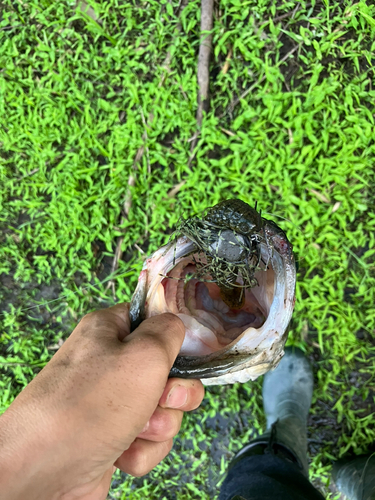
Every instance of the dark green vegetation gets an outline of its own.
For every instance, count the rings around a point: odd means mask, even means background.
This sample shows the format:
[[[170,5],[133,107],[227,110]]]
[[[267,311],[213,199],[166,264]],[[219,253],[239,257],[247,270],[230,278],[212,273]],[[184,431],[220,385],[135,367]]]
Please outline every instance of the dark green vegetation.
[[[196,131],[196,74],[199,39],[200,1],[191,0],[181,16],[181,31],[176,30],[178,2],[109,0],[93,6],[99,22],[75,9],[74,2],[43,0],[4,0],[1,5],[0,32],[0,297],[1,305],[0,370],[0,407],[2,412],[22,388],[44,365],[81,316],[92,309],[113,303],[112,291],[106,289],[117,239],[122,236],[124,252],[115,276],[116,300],[129,300],[145,255],[164,243],[181,215],[190,215],[231,196],[255,203],[287,232],[299,261],[297,301],[288,342],[304,349],[314,364],[317,385],[309,425],[312,478],[331,499],[330,472],[332,459],[348,452],[363,453],[375,437],[374,374],[375,283],[374,144],[374,8],[371,2],[330,1],[220,0],[215,5],[213,54],[211,68],[211,111],[205,119],[191,170],[187,167],[191,138]],[[264,425],[260,394],[261,380],[251,384],[210,388],[201,408],[185,418],[183,428],[169,457],[146,478],[117,477],[110,498],[157,499],[214,498],[231,455]],[[128,181],[135,177],[129,216],[121,218],[125,199],[129,207]],[[229,104],[248,88],[252,90],[232,109]],[[172,54],[169,70],[162,67],[168,51]],[[183,182],[177,194],[167,196],[173,186]],[[143,145],[143,155],[135,155]]]

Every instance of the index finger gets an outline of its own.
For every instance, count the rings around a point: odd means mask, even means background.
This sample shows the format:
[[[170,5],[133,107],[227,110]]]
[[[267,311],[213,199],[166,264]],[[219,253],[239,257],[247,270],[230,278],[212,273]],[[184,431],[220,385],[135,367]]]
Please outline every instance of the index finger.
[[[129,303],[121,303],[108,308],[97,310],[85,315],[71,335],[72,337],[85,332],[88,331],[91,337],[95,337],[95,335],[103,336],[104,333],[109,338],[118,338],[120,341],[130,333]]]
[[[169,378],[159,402],[159,406],[163,408],[173,408],[185,411],[190,411],[199,407],[204,397],[204,387],[201,381],[197,379]]]

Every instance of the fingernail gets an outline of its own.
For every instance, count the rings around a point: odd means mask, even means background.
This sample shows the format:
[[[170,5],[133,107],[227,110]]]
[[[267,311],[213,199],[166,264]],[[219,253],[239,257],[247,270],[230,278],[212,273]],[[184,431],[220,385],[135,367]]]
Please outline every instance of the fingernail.
[[[186,402],[188,397],[188,392],[186,388],[182,386],[175,386],[171,391],[168,396],[166,402],[166,406],[170,408],[179,408],[183,406]]]

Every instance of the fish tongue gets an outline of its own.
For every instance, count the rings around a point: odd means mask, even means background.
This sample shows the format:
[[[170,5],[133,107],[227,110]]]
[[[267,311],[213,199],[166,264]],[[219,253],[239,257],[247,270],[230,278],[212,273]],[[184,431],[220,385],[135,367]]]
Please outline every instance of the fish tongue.
[[[181,348],[180,355],[185,356],[201,356],[209,354],[223,348],[223,346],[213,331],[205,326],[195,318],[189,315],[183,314],[178,314],[178,315],[185,325],[185,336],[183,344]],[[232,340],[230,340],[226,340],[226,344]]]

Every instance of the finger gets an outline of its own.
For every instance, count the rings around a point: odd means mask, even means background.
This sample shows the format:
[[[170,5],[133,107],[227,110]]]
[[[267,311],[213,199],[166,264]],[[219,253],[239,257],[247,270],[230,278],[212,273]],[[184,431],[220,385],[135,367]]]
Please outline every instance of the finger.
[[[118,338],[122,341],[124,337],[130,333],[130,319],[129,315],[130,303],[121,303],[111,307],[106,310],[109,313],[117,317],[117,319],[121,322],[120,329],[118,333]]]
[[[137,438],[132,444],[129,449],[124,452],[116,461],[114,465],[124,472],[137,477],[143,476],[149,472],[162,460],[166,457],[172,448],[173,444],[173,439],[163,442],[153,442]]]
[[[125,322],[125,323],[130,325],[129,312],[130,304],[126,302],[122,303],[120,303],[103,310],[100,310],[103,312],[107,312],[115,315],[120,319]]]
[[[183,417],[183,413],[181,410],[165,409],[158,406],[143,430],[138,436],[143,439],[159,442],[167,441],[177,435],[180,429]]]
[[[204,395],[204,386],[200,380],[175,378],[174,378],[170,378],[166,385],[163,393],[159,401],[159,405],[164,408],[177,408],[184,411],[190,411],[197,408],[202,402]]]
[[[129,303],[121,303],[109,308],[100,310],[94,311],[84,316],[75,330],[72,335],[73,336],[78,334],[83,335],[88,334],[90,338],[97,337],[103,338],[103,337],[123,340],[130,332]]]

